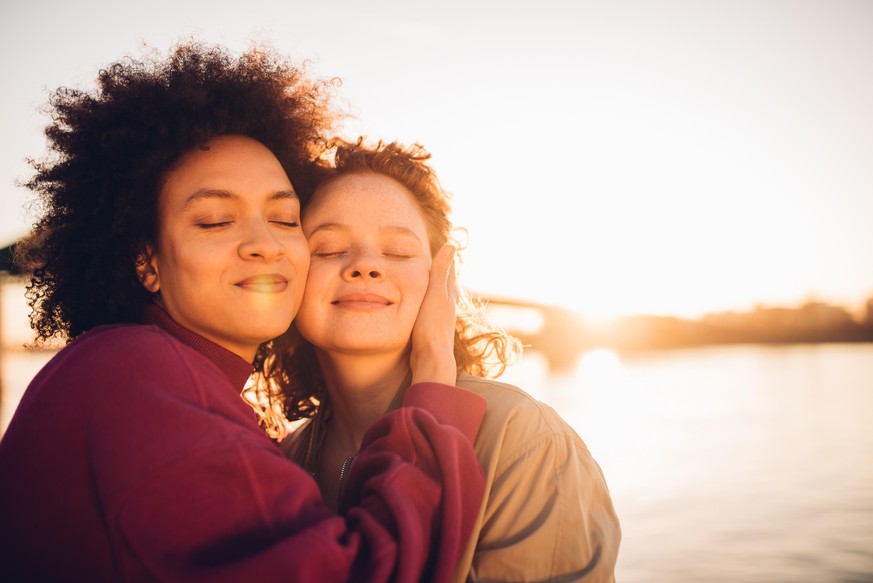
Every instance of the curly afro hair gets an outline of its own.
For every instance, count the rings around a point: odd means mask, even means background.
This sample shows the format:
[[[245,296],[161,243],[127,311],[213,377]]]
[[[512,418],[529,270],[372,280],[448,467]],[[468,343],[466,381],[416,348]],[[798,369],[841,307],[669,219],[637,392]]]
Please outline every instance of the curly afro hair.
[[[135,265],[146,245],[156,240],[158,195],[165,175],[184,153],[222,135],[244,135],[263,143],[279,160],[301,198],[305,198],[320,178],[318,159],[326,147],[325,134],[332,131],[337,117],[331,106],[336,81],[310,79],[304,69],[267,47],[254,47],[240,56],[233,56],[224,48],[190,41],[177,45],[165,57],[155,50],[142,59],[124,58],[99,72],[96,89],[90,92],[60,87],[51,96],[48,109],[53,121],[46,129],[50,157],[41,162],[31,161],[35,174],[26,185],[40,196],[44,212],[31,233],[16,244],[16,262],[32,276],[28,289],[32,326],[39,342],[58,336],[71,339],[98,325],[138,321],[151,295],[136,278]]]

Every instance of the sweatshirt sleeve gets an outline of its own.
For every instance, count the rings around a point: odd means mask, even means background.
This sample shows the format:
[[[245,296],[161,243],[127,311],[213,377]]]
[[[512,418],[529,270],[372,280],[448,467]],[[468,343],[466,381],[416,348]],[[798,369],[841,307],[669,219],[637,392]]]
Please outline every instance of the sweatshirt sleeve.
[[[369,432],[348,483],[342,515],[333,515],[323,504],[315,481],[299,466],[287,460],[256,424],[251,412],[218,371],[138,366],[134,377],[117,380],[94,411],[91,424],[92,466],[120,579],[127,580],[143,572],[160,581],[427,581],[447,580],[464,547],[482,501],[484,477],[470,442],[484,414],[484,400],[461,389],[439,386],[439,397],[428,412],[429,397],[385,415]],[[454,417],[443,415],[446,409],[454,409]]]
[[[472,393],[444,385],[421,383],[408,388],[403,407],[390,414],[398,419],[390,425],[385,418],[368,431],[362,443],[362,452],[352,467],[340,510],[353,523],[370,521],[375,517],[382,517],[381,522],[394,524],[393,538],[406,544],[405,551],[394,547],[395,576],[397,581],[449,580],[457,562],[466,547],[480,504],[470,504],[476,493],[467,490],[482,473],[478,461],[467,464],[465,445],[473,440],[484,412],[484,400]],[[441,477],[441,484],[430,483],[409,469],[402,460],[415,459],[415,470]],[[454,424],[466,438],[462,440],[439,429]],[[426,553],[423,557],[418,554],[428,549],[442,549],[442,555]],[[473,415],[458,414],[461,410],[481,412]],[[373,508],[366,502],[371,496],[377,503]],[[431,514],[432,508],[439,508],[439,513]]]

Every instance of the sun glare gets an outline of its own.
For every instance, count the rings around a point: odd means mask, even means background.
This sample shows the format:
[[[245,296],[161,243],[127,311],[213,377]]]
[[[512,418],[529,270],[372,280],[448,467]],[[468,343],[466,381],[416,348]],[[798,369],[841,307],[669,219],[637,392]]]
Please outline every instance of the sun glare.
[[[622,365],[620,357],[613,351],[605,349],[595,349],[585,354],[580,360],[576,370],[578,374],[585,382],[598,387],[607,388],[614,387],[617,379],[622,369]]]

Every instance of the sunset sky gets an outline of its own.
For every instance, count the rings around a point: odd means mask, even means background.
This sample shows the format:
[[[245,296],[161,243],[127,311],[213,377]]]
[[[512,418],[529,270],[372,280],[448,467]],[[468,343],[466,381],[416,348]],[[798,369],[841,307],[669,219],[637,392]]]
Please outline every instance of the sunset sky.
[[[624,313],[654,313],[696,316],[709,311],[752,308],[756,303],[788,305],[813,299],[859,308],[873,289],[873,1],[603,1],[471,2],[358,1],[304,2],[252,0],[230,4],[158,0],[147,3],[98,0],[63,3],[44,0],[0,0],[0,48],[3,82],[0,121],[0,245],[24,233],[32,219],[23,209],[31,195],[14,184],[30,175],[24,159],[45,154],[42,129],[48,120],[37,111],[56,86],[91,87],[97,69],[127,54],[141,55],[143,44],[165,49],[189,34],[242,51],[254,41],[267,41],[298,60],[309,59],[314,75],[340,78],[342,103],[353,115],[341,133],[421,143],[433,153],[433,164],[453,198],[455,224],[469,230],[461,281],[477,292],[564,305],[594,316]]]

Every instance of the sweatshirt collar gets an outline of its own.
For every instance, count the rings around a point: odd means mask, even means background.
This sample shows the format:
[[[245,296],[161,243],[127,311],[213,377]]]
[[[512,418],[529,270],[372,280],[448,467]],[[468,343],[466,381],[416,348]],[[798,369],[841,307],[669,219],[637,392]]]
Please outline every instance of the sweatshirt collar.
[[[157,326],[184,344],[198,351],[215,364],[226,376],[234,386],[242,388],[251,375],[253,370],[252,363],[248,362],[239,356],[207,339],[176,323],[164,309],[154,304],[149,304],[144,310],[142,319],[143,323]]]

